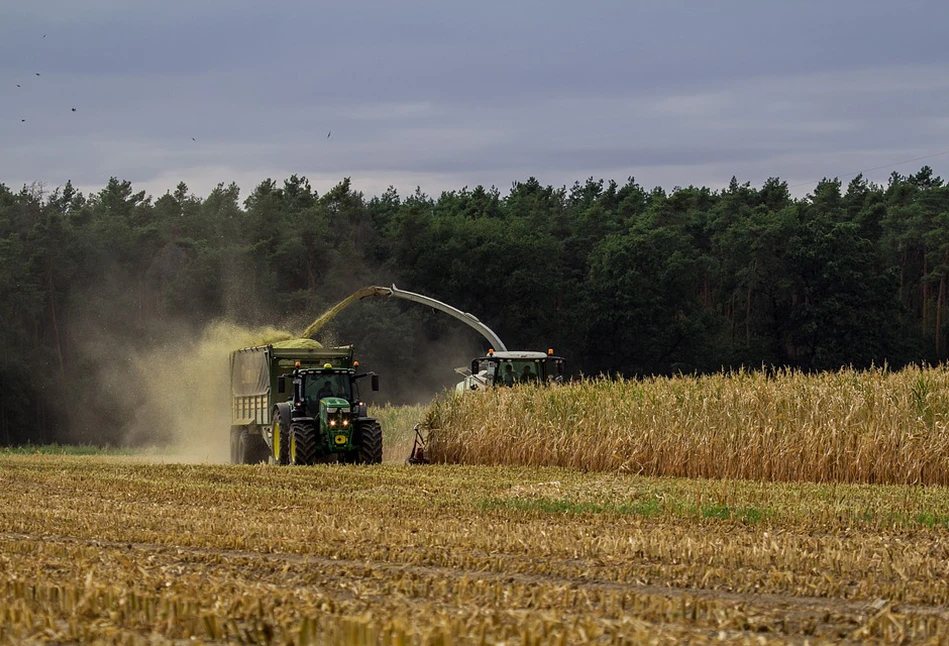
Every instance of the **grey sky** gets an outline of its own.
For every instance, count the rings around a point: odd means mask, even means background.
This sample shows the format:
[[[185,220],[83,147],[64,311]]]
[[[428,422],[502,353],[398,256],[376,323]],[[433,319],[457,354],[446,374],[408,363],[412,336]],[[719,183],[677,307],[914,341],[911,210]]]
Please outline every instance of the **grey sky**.
[[[237,182],[245,197],[262,179],[306,175],[321,193],[347,175],[368,196],[395,185],[403,196],[418,187],[430,194],[480,184],[498,186],[504,194],[513,182],[535,176],[544,184],[571,185],[590,176],[624,182],[631,174],[644,186],[726,185],[732,175],[758,186],[771,175],[783,178],[802,195],[819,179],[884,165],[866,176],[883,183],[891,171],[913,172],[925,163],[949,177],[949,153],[899,166],[897,162],[949,151],[949,48],[943,32],[949,21],[949,5],[939,2],[840,1],[602,2],[513,1],[445,2],[415,0],[375,2],[158,2],[48,0],[36,3],[0,0],[0,181],[15,189],[37,180],[55,188],[69,179],[83,190],[100,190],[113,175],[157,197],[183,180],[200,196],[219,183]]]

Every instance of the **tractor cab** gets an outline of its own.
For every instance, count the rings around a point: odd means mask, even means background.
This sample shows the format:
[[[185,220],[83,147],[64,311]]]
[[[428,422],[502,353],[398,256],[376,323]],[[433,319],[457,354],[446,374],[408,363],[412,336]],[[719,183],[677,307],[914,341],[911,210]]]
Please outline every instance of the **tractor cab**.
[[[326,423],[332,415],[344,409],[348,415],[351,410],[358,415],[365,416],[365,405],[360,400],[358,380],[369,375],[371,379],[371,390],[379,391],[379,377],[373,373],[356,374],[359,363],[354,361],[351,366],[345,361],[326,361],[321,367],[296,368],[288,377],[292,380],[291,417],[317,418]],[[281,393],[285,390],[282,378],[280,387]]]
[[[489,350],[488,354],[472,361],[470,372],[465,371],[466,379],[455,388],[460,391],[477,390],[493,386],[512,386],[520,384],[544,384],[563,381],[564,371],[564,358],[554,355],[552,349],[547,352],[513,351],[496,352]]]
[[[290,401],[277,405],[278,431],[273,432],[275,437],[279,435],[281,426],[286,428],[287,454],[284,459],[291,464],[310,464],[320,460],[337,459],[346,462],[376,463],[381,461],[381,428],[376,420],[367,416],[367,405],[360,400],[357,382],[367,376],[371,377],[371,388],[376,392],[379,388],[378,376],[373,372],[357,374],[358,363],[341,358],[327,361],[321,366],[305,367],[297,366],[291,374],[283,376],[278,383],[281,390],[285,392],[288,379],[293,384]]]
[[[354,370],[325,368],[321,370],[310,370],[301,375],[301,381],[302,399],[305,403],[306,408],[314,417],[319,408],[320,402],[325,399],[342,399],[348,403],[354,400],[353,392],[354,388],[353,378],[355,374]]]

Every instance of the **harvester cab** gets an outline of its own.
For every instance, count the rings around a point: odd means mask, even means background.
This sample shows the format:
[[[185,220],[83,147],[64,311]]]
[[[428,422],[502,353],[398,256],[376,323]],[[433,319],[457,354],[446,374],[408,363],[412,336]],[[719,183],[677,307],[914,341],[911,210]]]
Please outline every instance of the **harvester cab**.
[[[547,353],[524,351],[505,351],[495,352],[492,348],[487,355],[472,360],[470,371],[466,370],[461,371],[466,378],[456,386],[456,391],[478,390],[495,386],[513,386],[517,384],[542,384],[562,382],[565,370],[564,358],[554,355],[552,348]]]

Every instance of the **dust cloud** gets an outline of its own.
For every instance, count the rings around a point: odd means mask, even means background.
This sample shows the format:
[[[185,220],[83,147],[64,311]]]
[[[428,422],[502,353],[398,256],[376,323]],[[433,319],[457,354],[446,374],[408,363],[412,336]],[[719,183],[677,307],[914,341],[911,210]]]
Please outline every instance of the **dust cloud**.
[[[367,381],[360,381],[360,397],[370,405],[370,415],[379,413],[407,433],[418,419],[391,417],[392,406],[426,405],[462,378],[453,369],[468,365],[472,357],[484,352],[476,332],[445,316],[414,304],[397,304],[386,298],[367,298],[376,288],[362,288],[333,305],[318,307],[324,313],[314,320],[299,313],[295,315],[278,314],[278,327],[249,325],[225,318],[202,326],[157,317],[143,323],[108,317],[100,313],[82,326],[83,333],[75,335],[77,349],[83,357],[83,377],[77,381],[69,417],[69,439],[74,442],[127,447],[149,459],[187,463],[227,463],[230,458],[230,392],[229,355],[236,349],[298,338],[317,338],[324,346],[355,345],[361,369],[375,372],[381,376],[382,389],[371,393]],[[307,321],[312,321],[303,334],[286,331],[303,329]]]
[[[153,349],[132,357],[131,369],[137,382],[143,385],[144,401],[128,425],[125,441],[133,445],[148,445],[148,429],[162,429],[165,442],[147,451],[157,458],[179,462],[229,463],[230,389],[228,358],[231,352],[239,348],[265,344],[296,338],[293,334],[271,327],[248,328],[229,322],[218,321],[208,326],[197,340]]]

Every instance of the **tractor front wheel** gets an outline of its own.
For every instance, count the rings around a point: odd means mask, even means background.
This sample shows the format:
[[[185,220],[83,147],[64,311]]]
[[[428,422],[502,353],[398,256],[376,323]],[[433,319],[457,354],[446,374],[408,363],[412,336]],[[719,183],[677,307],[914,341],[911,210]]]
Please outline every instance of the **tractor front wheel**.
[[[289,461],[291,465],[306,465],[313,464],[316,459],[317,445],[316,430],[313,424],[305,423],[295,422],[291,424],[290,433]]]
[[[381,425],[376,421],[362,423],[359,434],[359,462],[363,464],[378,464],[382,462],[382,432]]]

